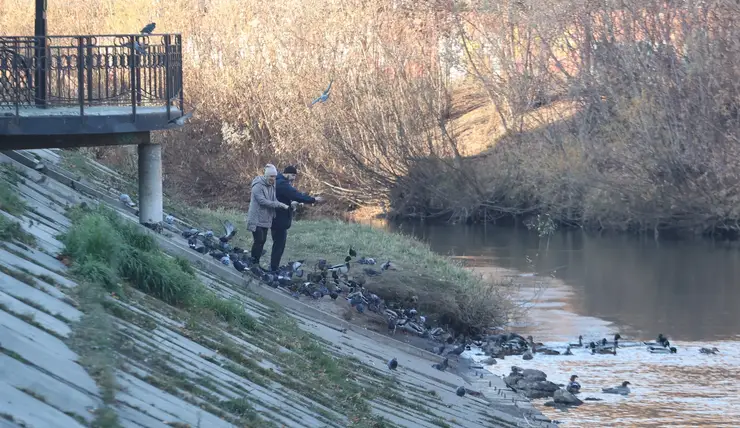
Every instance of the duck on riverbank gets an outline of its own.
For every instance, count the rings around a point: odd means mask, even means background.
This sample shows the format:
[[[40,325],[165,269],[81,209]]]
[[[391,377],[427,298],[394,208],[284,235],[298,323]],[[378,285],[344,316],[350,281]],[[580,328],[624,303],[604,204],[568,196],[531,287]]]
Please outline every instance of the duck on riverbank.
[[[560,355],[559,351],[547,347],[541,343],[535,343],[532,336],[528,336],[527,339],[529,345],[531,349],[532,353],[538,353],[546,355]]]
[[[618,342],[621,338],[621,336],[618,332],[614,335],[614,339],[613,341],[609,341],[605,338],[602,339],[601,345],[604,346],[610,346],[614,347],[618,346]]]
[[[566,391],[572,394],[577,394],[580,392],[581,386],[576,380],[579,377],[576,375],[572,375],[568,384],[566,388]]]
[[[574,344],[573,343],[569,344],[569,347],[575,348],[578,347],[583,347],[583,336],[581,335],[579,335],[578,339],[578,343]]]
[[[627,386],[631,384],[629,381],[625,381],[619,386],[606,388],[602,388],[602,392],[605,393],[611,394],[628,395],[631,391],[629,387]]]
[[[673,354],[677,353],[677,349],[674,347],[657,347],[649,346],[647,350],[651,353],[658,354]]]
[[[648,341],[643,342],[644,345],[656,347],[658,346],[662,346],[667,348],[669,344],[668,339],[662,334],[664,333],[660,333],[658,336],[657,340],[653,342],[646,342]]]
[[[590,343],[591,353],[594,354],[606,354],[617,355],[618,340],[614,346],[600,346],[593,342]]]

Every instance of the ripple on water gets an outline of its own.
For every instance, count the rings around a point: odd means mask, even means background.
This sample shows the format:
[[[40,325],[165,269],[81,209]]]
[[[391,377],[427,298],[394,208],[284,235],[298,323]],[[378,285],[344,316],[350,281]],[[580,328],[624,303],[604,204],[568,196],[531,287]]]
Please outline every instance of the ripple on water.
[[[566,384],[571,374],[578,374],[582,387],[580,398],[595,397],[605,400],[600,402],[587,402],[583,405],[565,412],[542,406],[545,400],[534,400],[544,413],[568,426],[730,426],[740,426],[740,343],[729,341],[711,343],[722,351],[716,355],[703,355],[698,350],[707,344],[680,342],[673,343],[678,349],[678,354],[651,354],[644,347],[620,348],[617,355],[592,355],[584,349],[573,349],[574,356],[558,356],[538,355],[528,362],[517,356],[509,357],[486,369],[496,374],[507,376],[512,365],[541,370],[548,374],[548,379],[556,383]],[[600,388],[617,385],[625,380],[630,380],[632,393],[627,397],[602,393]],[[565,348],[567,342],[551,343],[555,347]],[[473,359],[480,361],[486,357],[474,354]]]

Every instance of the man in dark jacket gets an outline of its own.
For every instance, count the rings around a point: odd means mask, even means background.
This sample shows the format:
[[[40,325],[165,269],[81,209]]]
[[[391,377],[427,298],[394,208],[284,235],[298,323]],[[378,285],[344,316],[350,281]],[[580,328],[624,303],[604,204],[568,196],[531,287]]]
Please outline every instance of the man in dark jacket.
[[[271,233],[273,243],[271,257],[271,271],[277,271],[285,248],[287,237],[287,231],[291,227],[292,221],[294,203],[304,203],[313,204],[324,200],[320,197],[312,197],[309,195],[298,191],[291,185],[297,176],[297,169],[293,166],[287,166],[282,174],[278,174],[276,181],[276,197],[279,202],[291,206],[291,209],[285,210],[276,210],[275,217],[272,222]]]

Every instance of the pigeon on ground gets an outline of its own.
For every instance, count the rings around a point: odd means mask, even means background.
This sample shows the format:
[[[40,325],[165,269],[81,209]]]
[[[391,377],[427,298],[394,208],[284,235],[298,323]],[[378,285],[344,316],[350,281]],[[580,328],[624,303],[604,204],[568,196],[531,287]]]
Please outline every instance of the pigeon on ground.
[[[433,352],[434,352],[439,355],[442,355],[446,348],[447,347],[443,344],[442,346],[433,348]]]
[[[135,205],[128,194],[121,194],[119,197],[119,201],[128,206],[131,207],[135,206]]]
[[[154,30],[156,26],[156,23],[153,22],[146,25],[146,26],[142,28],[141,33],[144,34],[151,34]]]
[[[432,367],[440,371],[445,371],[448,367],[448,358],[446,358],[440,363],[436,363],[432,365]]]
[[[394,318],[390,318],[388,321],[388,327],[389,333],[394,334],[395,334],[397,325],[396,323],[396,319]]]
[[[461,386],[457,388],[456,393],[457,396],[462,397],[465,395],[466,391],[465,387],[463,386]]]
[[[238,260],[234,260],[233,265],[235,269],[239,272],[243,272],[245,271],[247,267],[242,261],[237,259]]]
[[[453,349],[446,354],[449,355],[454,355],[459,358],[460,355],[464,352],[466,348],[466,344],[464,342],[463,344]]]
[[[333,82],[333,80],[331,80],[326,90],[317,98],[310,103],[309,107],[312,107],[314,104],[319,103],[323,103],[328,100],[330,94],[330,90]]]
[[[398,363],[396,358],[392,358],[388,363],[388,365],[389,369],[394,370],[396,370],[398,366]]]
[[[174,222],[174,217],[171,215],[167,215],[165,218],[165,222],[169,224],[173,224]]]
[[[363,271],[367,276],[372,277],[381,275],[381,272],[371,268],[367,268],[363,269]]]

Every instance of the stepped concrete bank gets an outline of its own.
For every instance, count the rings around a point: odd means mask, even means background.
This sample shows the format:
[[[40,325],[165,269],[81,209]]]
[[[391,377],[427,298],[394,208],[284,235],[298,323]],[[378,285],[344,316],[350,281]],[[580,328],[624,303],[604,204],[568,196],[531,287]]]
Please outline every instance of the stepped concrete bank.
[[[139,222],[132,209],[118,204],[118,191],[63,170],[58,152],[53,150],[10,151],[0,156],[0,162],[13,166],[22,178],[11,186],[29,207],[25,214],[16,217],[3,211],[1,215],[20,223],[23,229],[36,237],[36,249],[14,241],[0,242],[0,427],[89,427],[103,406],[104,391],[80,364],[80,355],[72,351],[69,338],[83,313],[69,292],[78,286],[65,265],[54,257],[64,248],[56,236],[72,226],[65,209],[80,203],[109,205],[134,224]],[[126,300],[107,295],[105,316],[110,316],[114,328],[116,393],[113,408],[124,427],[219,427],[242,426],[233,424],[233,408],[218,404],[246,399],[257,426],[316,427],[345,427],[353,424],[341,410],[346,397],[336,397],[336,402],[321,401],[301,387],[301,381],[279,383],[253,375],[243,360],[237,361],[221,347],[225,341],[254,362],[253,370],[281,373],[283,368],[273,354],[294,352],[271,344],[268,336],[256,345],[248,332],[235,333],[216,323],[196,326],[181,311],[135,290],[128,290]],[[426,351],[354,325],[283,294],[189,249],[185,240],[176,234],[154,232],[139,226],[153,235],[164,252],[191,260],[202,282],[221,297],[237,299],[259,323],[271,323],[276,313],[284,311],[298,321],[299,327],[315,336],[336,359],[354,357],[371,371],[358,375],[354,382],[385,385],[393,392],[368,398],[374,415],[383,416],[385,426],[422,427],[539,427],[556,426],[534,409],[527,400],[508,389],[500,378],[489,374],[481,378],[467,360],[454,364],[448,372],[439,372],[430,366],[440,358]],[[461,384],[483,395],[456,397],[455,390]],[[400,369],[391,375],[385,366],[388,358],[397,357]],[[106,174],[116,175],[103,166],[91,165]]]

